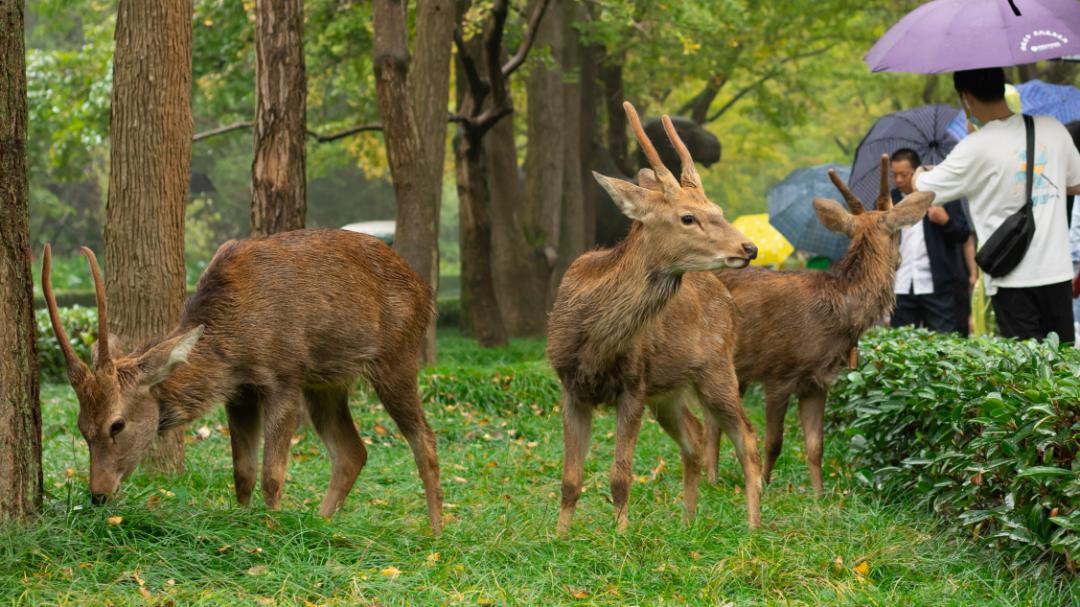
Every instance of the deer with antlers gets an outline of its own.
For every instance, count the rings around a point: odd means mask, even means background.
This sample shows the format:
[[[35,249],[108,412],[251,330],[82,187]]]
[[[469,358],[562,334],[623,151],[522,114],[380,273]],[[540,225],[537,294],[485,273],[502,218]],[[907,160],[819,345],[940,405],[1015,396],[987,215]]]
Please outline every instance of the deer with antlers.
[[[62,327],[50,279],[51,248],[45,248],[41,280],[53,328],[66,360],[68,378],[79,400],[78,426],[90,449],[90,491],[98,502],[114,493],[140,460],[159,431],[203,416],[214,404],[225,403],[229,424],[237,501],[247,506],[255,483],[260,433],[263,441],[261,492],[268,509],[279,509],[292,435],[305,411],[328,450],[332,465],[330,484],[319,512],[328,518],[340,507],[368,458],[348,408],[348,395],[358,377],[367,379],[411,446],[426,495],[430,523],[436,534],[441,528],[442,495],[434,436],[421,407],[416,380],[419,346],[434,312],[432,290],[384,242],[370,236],[339,230],[298,230],[256,239],[228,242],[218,249],[184,310],[178,327],[172,333],[124,355],[109,336],[103,283],[94,252],[83,247],[95,281],[98,312],[98,338],[92,370],[75,354]]]
[[[610,479],[618,531],[628,525],[627,504],[632,477],[633,455],[646,401],[665,431],[678,443],[682,454],[685,516],[690,520],[697,504],[702,426],[685,411],[688,404],[699,400],[713,423],[727,433],[735,445],[744,472],[748,522],[751,528],[759,525],[761,480],[756,434],[741,405],[733,361],[735,344],[733,299],[713,269],[746,267],[756,255],[756,247],[725,220],[721,209],[707,199],[690,155],[667,116],[662,117],[665,130],[681,161],[682,171],[679,180],[662,164],[631,103],[623,105],[639,143],[652,168],[639,172],[639,185],[593,173],[596,179],[633,223],[628,236],[614,248],[586,253],[573,262],[560,284],[549,322],[547,355],[563,386],[564,457],[558,534],[567,533],[582,489],[583,462],[588,450],[593,409],[600,404],[613,404],[616,411],[616,449]]]
[[[894,288],[900,230],[921,220],[935,196],[931,193],[913,192],[894,207],[888,188],[888,155],[882,156],[880,189],[874,210],[868,210],[835,173],[830,170],[828,175],[845,200],[849,209],[832,200],[816,199],[812,202],[821,222],[829,229],[851,237],[849,249],[832,270],[779,272],[763,268],[717,272],[734,297],[739,313],[735,366],[742,390],[755,381],[764,385],[766,418],[764,478],[766,482],[781,451],[785,416],[791,395],[797,395],[812,486],[817,496],[823,493],[822,471],[823,423],[825,400],[831,383],[847,362],[861,335],[884,318],[895,306]],[[710,424],[705,457],[710,481],[715,481],[720,428]]]

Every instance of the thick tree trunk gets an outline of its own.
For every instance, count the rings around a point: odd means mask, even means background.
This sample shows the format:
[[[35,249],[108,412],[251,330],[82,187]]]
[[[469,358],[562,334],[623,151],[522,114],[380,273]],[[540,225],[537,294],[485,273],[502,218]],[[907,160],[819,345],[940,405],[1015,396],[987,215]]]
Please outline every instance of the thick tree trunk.
[[[593,158],[600,146],[598,130],[596,103],[600,95],[598,82],[599,60],[602,49],[594,45],[583,45],[582,52],[580,79],[581,85],[581,110],[579,136],[582,183],[582,218],[585,235],[584,250],[590,249],[596,245],[596,190],[600,187],[591,175]]]
[[[41,424],[38,357],[36,351],[29,232],[27,166],[27,99],[24,36],[23,0],[0,0],[0,314],[5,319],[0,325],[0,471],[0,520],[28,517],[40,508],[42,497]]]
[[[303,49],[303,0],[256,0],[256,111],[254,129],[254,158],[252,166],[252,187],[251,223],[253,235],[260,236],[301,228],[305,226],[306,208],[305,140],[306,134],[306,79]]]
[[[459,220],[461,255],[461,308],[464,321],[482,347],[497,347],[507,344],[507,335],[495,293],[491,265],[492,250],[491,241],[490,197],[482,149],[478,141],[471,141],[465,133],[459,133],[454,142],[454,153],[459,203]]]
[[[607,119],[607,147],[617,168],[626,176],[634,176],[636,172],[630,158],[629,143],[627,136],[627,123],[622,104],[626,99],[623,86],[622,69],[622,58],[610,57],[600,66],[599,75],[604,87],[605,104]]]
[[[582,120],[582,85],[580,80],[582,55],[580,36],[573,27],[575,6],[567,2],[563,7],[566,12],[560,25],[563,29],[563,47],[560,59],[564,72],[577,74],[580,78],[562,83],[563,109],[562,123],[568,126],[562,145],[562,188],[558,218],[560,225],[558,232],[558,260],[551,277],[549,301],[553,304],[558,285],[570,264],[585,250],[586,242],[582,172],[582,145],[584,137],[580,131]]]
[[[438,221],[445,147],[450,51],[454,21],[453,5],[449,0],[424,0],[418,3],[416,55],[411,67],[409,57],[405,8],[401,0],[375,0],[374,5],[375,38],[374,64],[385,143],[396,195],[397,209],[395,249],[436,290],[438,283]],[[424,364],[433,364],[436,358],[435,326],[431,323],[421,356]]]
[[[192,11],[192,0],[160,3],[137,0],[120,0],[118,8],[111,117],[111,166],[106,216],[105,247],[108,270],[106,284],[110,329],[129,347],[173,329],[178,321],[185,294],[184,237],[184,212],[189,179],[193,128],[190,108]],[[161,471],[178,472],[183,470],[183,427],[159,437],[149,459]]]

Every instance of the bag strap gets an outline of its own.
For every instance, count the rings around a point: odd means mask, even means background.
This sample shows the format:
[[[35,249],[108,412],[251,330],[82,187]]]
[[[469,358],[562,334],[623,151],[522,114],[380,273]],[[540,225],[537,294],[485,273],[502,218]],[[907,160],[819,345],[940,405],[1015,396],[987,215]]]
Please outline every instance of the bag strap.
[[[1033,117],[1024,113],[1023,118],[1025,123],[1026,137],[1026,168],[1025,205],[1024,209],[1028,214],[1033,214],[1033,202],[1032,197],[1035,157],[1034,140],[1035,142],[1035,131]]]

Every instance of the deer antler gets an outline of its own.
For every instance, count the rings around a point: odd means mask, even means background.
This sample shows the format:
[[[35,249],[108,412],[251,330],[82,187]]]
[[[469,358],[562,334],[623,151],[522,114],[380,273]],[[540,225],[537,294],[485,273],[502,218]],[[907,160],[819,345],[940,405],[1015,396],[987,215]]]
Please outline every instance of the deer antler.
[[[702,189],[700,178],[696,171],[693,160],[688,150],[675,129],[669,115],[662,115],[662,122],[666,133],[680,159],[682,167],[680,182],[683,187],[690,187]]]
[[[662,162],[656,150],[651,141],[645,133],[635,108],[629,101],[624,101],[623,106],[639,144],[649,163],[662,185],[666,187],[679,187],[679,184],[671,173]]]
[[[839,190],[847,204],[851,214],[856,215],[864,213],[865,209],[862,203],[848,187],[833,169],[829,169],[828,174],[835,187]]]
[[[63,328],[59,314],[58,309],[51,282],[51,246],[46,244],[43,257],[42,270],[42,286],[44,295],[48,308],[52,327],[66,361],[68,378],[73,387],[81,385],[90,375],[89,369],[75,352]]]
[[[875,203],[875,210],[882,211],[886,211],[892,208],[893,204],[889,188],[889,156],[886,154],[882,154],[881,159],[880,182],[879,194]]]
[[[99,369],[104,368],[111,363],[108,339],[106,306],[104,285],[99,266],[94,253],[90,248],[83,246],[81,250],[88,260],[94,280],[97,305],[98,325],[97,347],[98,353],[95,366]]]

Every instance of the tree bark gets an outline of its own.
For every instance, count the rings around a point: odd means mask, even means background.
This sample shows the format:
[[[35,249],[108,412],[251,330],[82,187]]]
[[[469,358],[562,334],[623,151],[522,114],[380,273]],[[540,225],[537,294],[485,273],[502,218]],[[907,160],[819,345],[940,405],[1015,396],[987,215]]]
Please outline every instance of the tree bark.
[[[453,4],[448,0],[423,0],[418,3],[415,65],[410,66],[405,9],[402,0],[376,0],[373,6],[375,30],[374,65],[384,137],[397,203],[395,250],[436,290],[438,282],[438,222],[445,148],[447,106],[449,91],[449,65],[454,16]],[[427,334],[421,356],[423,364],[434,364],[436,357],[435,328],[432,322]]]
[[[106,286],[111,331],[130,347],[173,329],[178,321],[185,294],[184,237],[184,212],[189,179],[193,128],[190,106],[192,75],[192,0],[161,3],[120,0],[118,7],[111,116],[111,168],[106,212],[105,247],[108,270]],[[149,459],[161,472],[183,471],[183,427],[158,437]]]
[[[0,420],[0,520],[24,518],[40,509],[42,498],[41,427],[38,360],[36,350],[29,234],[27,152],[27,102],[23,0],[0,0],[0,314],[5,320],[0,326]]]
[[[582,88],[581,75],[582,51],[580,38],[573,26],[576,7],[568,2],[563,4],[564,11],[563,22],[559,24],[563,29],[563,47],[560,59],[564,72],[577,77],[560,83],[564,109],[562,123],[571,127],[562,141],[562,188],[558,218],[560,225],[558,232],[558,259],[551,276],[549,301],[553,304],[556,291],[563,275],[573,261],[584,252],[586,244],[584,206],[582,147],[585,136],[581,131],[582,121]]]
[[[622,104],[626,99],[623,86],[622,67],[622,59],[617,57],[610,57],[600,66],[599,75],[604,87],[605,104],[607,119],[607,147],[617,168],[626,176],[633,176],[637,173],[630,158],[629,143],[626,132],[627,123]]]
[[[256,0],[256,111],[254,127],[254,158],[252,166],[252,191],[251,222],[253,235],[262,236],[304,227],[306,214],[305,140],[306,136],[306,81],[303,40],[303,0]]]
[[[596,102],[599,95],[598,72],[602,48],[596,45],[582,45],[582,52],[580,80],[581,84],[581,110],[579,134],[580,138],[580,154],[582,182],[582,218],[585,235],[584,250],[590,249],[596,245],[596,197],[594,190],[600,187],[591,175],[593,158],[600,146]]]

